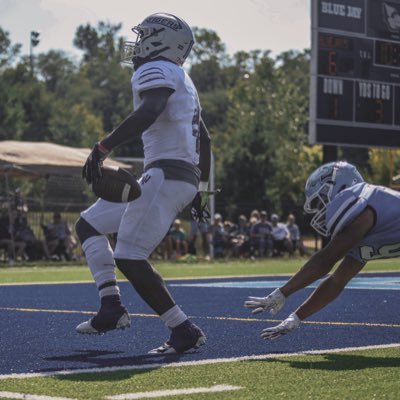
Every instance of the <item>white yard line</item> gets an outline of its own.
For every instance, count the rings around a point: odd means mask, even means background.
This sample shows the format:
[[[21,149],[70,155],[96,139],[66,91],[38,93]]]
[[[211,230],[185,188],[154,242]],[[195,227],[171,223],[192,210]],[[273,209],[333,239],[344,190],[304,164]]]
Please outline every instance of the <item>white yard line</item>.
[[[245,361],[263,360],[287,357],[310,355],[325,354],[368,350],[400,347],[400,343],[394,343],[390,344],[353,347],[315,350],[292,353],[285,353],[256,355],[239,357],[225,358],[209,359],[194,361],[187,361],[168,363],[170,364],[160,363],[122,366],[98,368],[94,368],[67,370],[47,372],[12,374],[6,374],[0,375],[0,380],[9,379],[21,379],[42,377],[70,375],[94,373],[112,372],[132,370],[144,370],[151,369],[181,367],[205,365],[225,363]]]
[[[216,385],[211,387],[203,387],[182,389],[166,390],[144,392],[130,393],[118,395],[104,397],[109,400],[130,400],[151,398],[155,398],[168,396],[181,395],[189,395],[201,393],[212,393],[239,390],[243,388],[239,386],[225,385]]]
[[[45,396],[41,395],[36,395],[21,393],[10,392],[0,391],[0,398],[13,399],[34,400],[74,400],[76,399],[72,399],[63,397]]]

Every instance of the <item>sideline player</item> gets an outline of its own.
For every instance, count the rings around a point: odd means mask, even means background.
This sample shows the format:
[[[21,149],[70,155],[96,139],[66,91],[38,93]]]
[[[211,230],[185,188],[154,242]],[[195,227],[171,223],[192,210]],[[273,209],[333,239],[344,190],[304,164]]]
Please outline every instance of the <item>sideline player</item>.
[[[99,333],[130,326],[130,319],[126,309],[121,303],[120,294],[116,279],[115,264],[147,304],[156,312],[172,333],[168,341],[150,352],[157,353],[181,353],[192,348],[197,348],[207,340],[203,331],[190,320],[175,302],[161,276],[148,261],[149,256],[165,236],[176,215],[207,189],[210,168],[211,150],[209,134],[201,118],[201,109],[196,88],[182,66],[193,45],[193,34],[189,26],[182,19],[170,14],[158,13],[149,16],[139,25],[131,29],[137,36],[136,42],[124,42],[124,61],[133,64],[132,90],[135,110],[110,134],[95,145],[84,166],[83,175],[88,184],[100,178],[102,162],[114,148],[140,134],[144,147],[144,171],[140,180],[142,195],[131,203],[111,203],[101,199],[82,213],[76,225],[76,230],[101,298],[101,307],[95,317],[77,326],[78,333]],[[114,232],[118,233],[114,255],[105,234]]]
[[[306,199],[304,208],[307,213],[314,214],[310,224],[317,232],[332,239],[327,245],[312,256],[306,263],[288,282],[265,297],[249,297],[244,304],[253,314],[268,310],[273,315],[279,312],[283,306],[287,297],[328,274],[337,262],[343,259],[335,271],[322,281],[306,301],[278,325],[263,330],[261,336],[266,339],[273,339],[290,332],[299,327],[301,322],[324,307],[336,298],[352,278],[359,273],[369,260],[400,256],[400,193],[385,187],[373,185],[364,182],[356,167],[346,162],[340,161],[326,164],[320,167],[310,175],[305,186]]]

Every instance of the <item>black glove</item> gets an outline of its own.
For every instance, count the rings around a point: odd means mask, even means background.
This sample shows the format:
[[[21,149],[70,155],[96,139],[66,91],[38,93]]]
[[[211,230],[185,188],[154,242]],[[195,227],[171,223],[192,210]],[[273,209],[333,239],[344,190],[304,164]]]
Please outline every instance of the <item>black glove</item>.
[[[103,162],[108,156],[109,152],[99,141],[94,146],[90,154],[87,159],[82,171],[82,176],[86,181],[89,184],[95,183],[99,180],[102,175],[101,169]]]
[[[210,218],[210,215],[207,204],[209,195],[208,192],[197,192],[196,196],[192,202],[191,209],[191,216],[193,220],[199,222],[197,223],[203,222],[208,223]]]

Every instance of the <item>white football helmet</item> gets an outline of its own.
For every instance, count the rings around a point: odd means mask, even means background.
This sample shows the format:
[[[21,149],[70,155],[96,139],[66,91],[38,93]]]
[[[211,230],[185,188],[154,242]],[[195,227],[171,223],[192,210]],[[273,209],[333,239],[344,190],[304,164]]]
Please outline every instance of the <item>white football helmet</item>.
[[[137,35],[136,42],[124,42],[122,60],[122,62],[133,64],[135,68],[143,62],[160,57],[167,59],[178,65],[183,65],[192,48],[194,41],[194,37],[191,29],[187,23],[180,18],[171,14],[163,13],[157,13],[149,16],[140,24],[131,29]]]
[[[335,197],[338,193],[347,188],[356,184],[364,181],[362,177],[355,166],[344,161],[332,162],[323,165],[314,171],[309,177],[305,186],[305,190],[306,200],[304,206],[304,211],[310,214],[315,214],[310,223],[313,228],[319,233],[324,236],[329,236],[329,232],[326,225],[326,212],[327,206]]]

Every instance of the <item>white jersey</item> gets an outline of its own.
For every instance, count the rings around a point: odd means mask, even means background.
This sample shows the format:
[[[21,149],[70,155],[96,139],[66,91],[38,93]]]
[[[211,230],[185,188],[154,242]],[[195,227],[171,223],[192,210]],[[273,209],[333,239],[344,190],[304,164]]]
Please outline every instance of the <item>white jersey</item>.
[[[136,70],[131,80],[133,93],[134,109],[138,108],[142,100],[139,94],[146,90],[165,87],[173,89],[174,93],[169,97],[166,107],[156,120],[142,135],[142,139],[144,147],[145,166],[157,160],[167,159],[172,160],[181,160],[197,166],[199,159],[199,124],[201,108],[196,88],[187,73],[179,66],[167,61],[158,60],[145,63]]]

